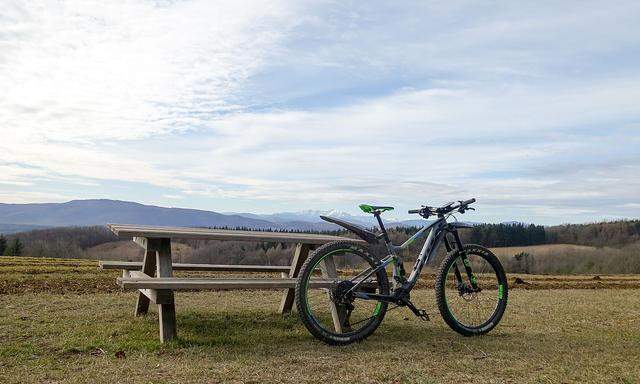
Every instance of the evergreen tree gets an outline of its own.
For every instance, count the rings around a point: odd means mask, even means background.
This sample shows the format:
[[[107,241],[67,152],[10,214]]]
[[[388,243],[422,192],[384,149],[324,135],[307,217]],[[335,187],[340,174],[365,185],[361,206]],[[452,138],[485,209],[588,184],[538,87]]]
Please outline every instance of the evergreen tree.
[[[21,256],[24,249],[24,245],[23,244],[18,237],[16,237],[5,250],[4,253],[7,256]]]
[[[1,234],[0,235],[0,255],[3,255],[6,249],[7,245],[7,241],[5,237]]]

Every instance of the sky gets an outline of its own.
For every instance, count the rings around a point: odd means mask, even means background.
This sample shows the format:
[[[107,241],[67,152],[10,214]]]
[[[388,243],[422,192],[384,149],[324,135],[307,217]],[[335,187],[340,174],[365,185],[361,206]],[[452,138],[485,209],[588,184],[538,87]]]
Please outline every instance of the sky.
[[[477,210],[467,220],[495,222],[514,220],[544,224],[575,223],[640,217],[640,4],[636,1],[474,1],[332,1],[66,1],[3,0],[0,17],[0,203],[62,202],[77,199],[104,198],[215,211],[267,213],[313,209],[357,212],[358,203],[394,205],[397,209],[390,217],[407,219],[406,209],[475,197]]]

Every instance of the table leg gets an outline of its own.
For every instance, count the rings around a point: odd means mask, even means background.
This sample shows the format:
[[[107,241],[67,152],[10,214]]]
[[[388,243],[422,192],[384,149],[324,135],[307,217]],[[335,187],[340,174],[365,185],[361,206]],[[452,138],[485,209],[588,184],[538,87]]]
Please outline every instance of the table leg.
[[[297,278],[299,274],[301,268],[303,264],[307,258],[310,250],[311,250],[311,245],[307,244],[297,243],[291,266],[289,273],[289,278]],[[289,288],[284,291],[280,306],[279,312],[284,314],[285,313],[289,313],[292,309],[295,297],[295,289]]]
[[[143,247],[145,253],[143,263],[142,272],[150,276],[154,276],[156,269],[157,252],[159,248],[159,243],[158,239],[137,238],[137,243]],[[135,312],[135,316],[141,316],[147,314],[150,302],[149,298],[139,291]]]
[[[343,328],[344,320],[346,316],[346,310],[343,306],[337,307],[331,299],[329,288],[326,291],[330,304],[329,304],[335,331],[338,333],[343,333]],[[333,256],[327,256],[323,261],[320,266],[323,278],[331,279],[332,278],[337,278],[337,270]]]
[[[168,297],[167,304],[158,304],[159,324],[160,339],[163,343],[171,340],[176,337],[177,332],[176,327],[176,318],[175,305],[173,291],[167,289],[166,292],[162,292]],[[166,238],[158,240],[160,242],[157,254],[157,277],[172,277],[172,268],[171,245],[170,239]],[[159,293],[166,290],[159,290]]]

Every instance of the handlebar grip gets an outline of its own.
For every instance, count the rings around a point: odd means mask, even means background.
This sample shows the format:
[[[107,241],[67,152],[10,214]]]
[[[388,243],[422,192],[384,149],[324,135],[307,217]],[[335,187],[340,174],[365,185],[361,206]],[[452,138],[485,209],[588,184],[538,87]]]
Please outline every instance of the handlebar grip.
[[[414,210],[410,210],[409,209],[408,214],[417,214],[421,212],[421,209],[412,209]]]
[[[466,205],[476,202],[476,200],[477,199],[473,198],[462,202],[461,205]]]

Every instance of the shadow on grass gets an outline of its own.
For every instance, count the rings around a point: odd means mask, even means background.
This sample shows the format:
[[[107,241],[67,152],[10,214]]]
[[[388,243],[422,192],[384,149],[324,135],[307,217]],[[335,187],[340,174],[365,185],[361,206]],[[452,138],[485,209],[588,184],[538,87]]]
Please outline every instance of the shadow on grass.
[[[272,347],[278,345],[323,345],[310,334],[300,321],[296,313],[284,315],[258,311],[245,310],[235,311],[210,313],[198,312],[184,312],[178,315],[178,337],[174,345],[178,347],[209,346],[221,346],[258,349],[262,347]],[[464,338],[448,328],[444,328],[433,323],[398,321],[394,319],[386,319],[378,330],[367,339],[366,343],[379,344],[438,343],[458,341]],[[489,336],[482,337],[486,340],[498,338],[503,340],[511,336],[502,332],[495,337]]]
[[[259,311],[245,310],[241,311],[233,311],[209,313],[201,312],[184,312],[177,317],[178,335],[176,345],[181,347],[198,346],[226,346],[249,347],[255,348],[261,345],[271,345],[279,343],[299,342],[308,338],[306,330],[299,322],[296,314],[290,314],[284,315]]]

